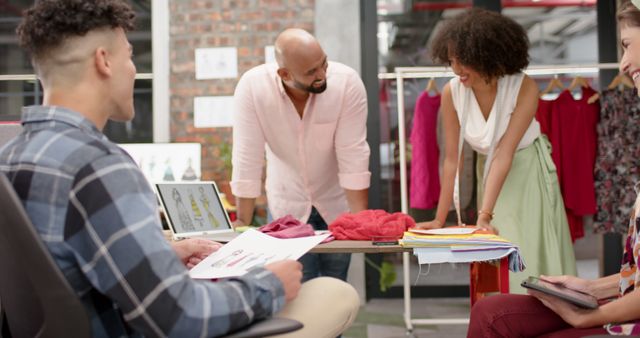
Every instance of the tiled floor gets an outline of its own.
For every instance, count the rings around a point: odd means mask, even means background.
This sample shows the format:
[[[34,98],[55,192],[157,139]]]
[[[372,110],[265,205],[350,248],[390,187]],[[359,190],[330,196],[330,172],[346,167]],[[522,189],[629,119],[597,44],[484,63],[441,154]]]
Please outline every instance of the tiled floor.
[[[361,310],[355,323],[342,337],[348,338],[408,338],[403,319],[403,299],[375,299],[368,302]],[[413,318],[463,318],[469,316],[469,301],[465,298],[450,298],[424,299],[414,299],[412,303]],[[465,337],[468,325],[441,325],[437,326],[418,326],[413,331],[414,337],[440,337],[444,338]]]

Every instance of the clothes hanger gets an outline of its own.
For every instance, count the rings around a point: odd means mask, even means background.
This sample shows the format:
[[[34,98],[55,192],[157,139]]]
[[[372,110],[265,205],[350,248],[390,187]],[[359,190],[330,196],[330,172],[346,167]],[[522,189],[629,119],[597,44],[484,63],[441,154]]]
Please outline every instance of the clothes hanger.
[[[425,92],[430,93],[428,92],[434,91],[436,95],[437,94],[440,94],[436,82],[434,78],[430,78],[425,88]]]
[[[550,81],[545,89],[540,93],[540,97],[551,92],[551,91],[555,89],[564,90],[565,88],[563,84],[558,78],[557,73]]]
[[[590,87],[588,80],[580,76],[576,76],[572,81],[568,88],[569,91],[573,91],[575,88],[579,86],[583,88],[587,88]],[[588,104],[592,104],[594,103],[598,100],[600,95],[596,92],[586,100]]]
[[[608,86],[607,89],[622,88],[626,87],[630,88],[634,88],[635,86],[631,79],[624,73],[620,72],[614,78]]]
[[[569,86],[567,90],[572,91],[578,87],[578,86],[586,88],[590,86],[589,85],[588,81],[584,78],[580,76],[576,76],[572,81]]]
[[[631,79],[624,73],[621,72],[616,75],[608,86],[607,89],[611,90],[617,88],[621,89],[625,87],[630,88],[634,88],[635,86]],[[588,99],[587,104],[591,104],[598,100],[601,94],[597,93]]]
[[[599,99],[600,95],[597,91],[596,93],[592,95],[592,96],[588,98],[587,102],[588,104],[592,104],[596,102]]]

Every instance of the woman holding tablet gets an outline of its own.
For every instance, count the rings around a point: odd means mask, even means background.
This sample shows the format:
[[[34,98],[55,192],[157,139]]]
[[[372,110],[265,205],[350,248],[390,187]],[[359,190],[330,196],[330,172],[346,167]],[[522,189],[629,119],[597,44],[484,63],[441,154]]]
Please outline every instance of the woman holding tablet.
[[[509,294],[490,296],[479,301],[472,309],[468,337],[580,337],[600,334],[623,335],[640,335],[640,272],[637,265],[640,253],[640,193],[634,205],[620,273],[595,280],[586,280],[571,276],[540,276],[543,280],[561,285],[565,287],[595,296],[602,304],[598,309],[586,309],[575,306],[564,300],[538,291],[530,290],[530,296]],[[640,88],[640,10],[633,5],[640,6],[640,0],[633,0],[633,4],[628,2],[622,4],[617,16],[623,53],[619,69],[633,78],[636,88]],[[636,184],[635,189],[639,192],[640,184]],[[609,302],[603,301],[613,298],[618,298]]]

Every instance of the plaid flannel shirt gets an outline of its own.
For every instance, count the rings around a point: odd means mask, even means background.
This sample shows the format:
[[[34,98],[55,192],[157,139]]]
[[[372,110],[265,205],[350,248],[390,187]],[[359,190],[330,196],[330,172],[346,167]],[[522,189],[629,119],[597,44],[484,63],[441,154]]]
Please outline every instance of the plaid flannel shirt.
[[[132,159],[120,148],[105,137],[93,124],[78,113],[59,107],[32,106],[24,108],[22,118],[24,132],[0,150],[0,172],[6,174],[12,183],[37,231],[60,269],[85,306],[91,321],[93,336],[98,337],[146,336],[204,337],[217,336],[279,311],[285,303],[282,285],[275,275],[264,269],[257,269],[241,277],[215,283],[191,280],[186,269],[162,234],[156,199],[145,178]]]

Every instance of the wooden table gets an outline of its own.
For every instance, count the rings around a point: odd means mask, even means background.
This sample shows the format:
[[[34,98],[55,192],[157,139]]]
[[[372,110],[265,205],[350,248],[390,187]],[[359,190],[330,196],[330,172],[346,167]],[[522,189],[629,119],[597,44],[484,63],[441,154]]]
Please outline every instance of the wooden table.
[[[415,319],[411,317],[411,296],[410,285],[409,254],[413,252],[413,248],[405,247],[398,245],[374,245],[372,241],[339,240],[335,240],[330,242],[318,245],[309,251],[313,253],[403,253],[403,284],[404,316],[405,323],[408,336],[412,336],[413,329],[413,325],[468,324],[468,318],[454,319]],[[485,293],[492,292],[509,293],[508,270],[508,260],[505,256],[497,267],[485,262],[474,262],[470,263],[470,299],[471,307],[478,300],[483,297]],[[486,283],[487,278],[497,281],[497,284]],[[230,239],[226,237],[219,242],[225,242]],[[208,239],[216,240],[215,236]]]
[[[399,245],[374,245],[372,241],[339,240],[336,240],[318,245],[309,251],[313,253],[389,253],[412,252],[412,248],[406,248]]]
[[[334,240],[334,241],[318,245],[309,252],[318,253],[403,253],[403,284],[404,316],[405,324],[408,337],[413,335],[413,325],[468,324],[469,318],[451,319],[416,319],[411,317],[411,295],[410,286],[409,255],[414,249],[397,245],[374,245],[372,241]],[[470,264],[470,305],[471,307],[487,293],[492,292],[509,293],[509,281],[508,258],[501,259],[498,266],[485,262],[463,263]]]

